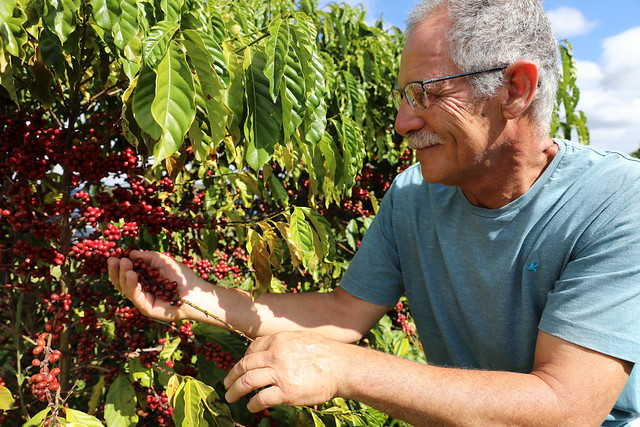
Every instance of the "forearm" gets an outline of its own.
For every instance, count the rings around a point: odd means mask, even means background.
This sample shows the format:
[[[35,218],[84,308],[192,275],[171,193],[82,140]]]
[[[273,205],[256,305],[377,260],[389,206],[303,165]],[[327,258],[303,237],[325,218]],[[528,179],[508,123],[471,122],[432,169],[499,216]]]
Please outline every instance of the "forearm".
[[[251,337],[263,336],[285,331],[308,330],[338,341],[351,342],[360,339],[384,314],[388,308],[358,299],[339,288],[327,293],[273,294],[264,294],[254,302],[249,293],[238,289],[221,287],[208,282],[197,276],[191,269],[167,256],[154,252],[131,251],[130,258],[111,258],[107,261],[109,277],[114,286],[136,305],[142,314],[167,321],[190,319],[238,330]],[[178,284],[177,292],[184,302],[180,306],[150,292],[144,292],[132,260],[141,260],[166,280]]]
[[[345,370],[349,374],[343,384],[342,397],[357,400],[417,426],[436,425],[571,425],[572,413],[562,411],[565,406],[554,389],[540,377],[532,374],[458,369],[428,366],[351,345],[350,358]],[[581,421],[576,425],[588,425]]]
[[[309,330],[335,340],[345,342],[352,342],[361,338],[370,325],[358,328],[358,322],[351,322],[348,307],[341,303],[339,294],[344,291],[336,291],[325,293],[317,293],[313,292],[293,294],[264,294],[254,301],[248,292],[237,289],[209,285],[200,287],[198,293],[194,294],[195,304],[251,337],[270,335],[278,332],[300,330]],[[188,310],[188,315],[190,319],[225,327],[225,325],[197,310]]]

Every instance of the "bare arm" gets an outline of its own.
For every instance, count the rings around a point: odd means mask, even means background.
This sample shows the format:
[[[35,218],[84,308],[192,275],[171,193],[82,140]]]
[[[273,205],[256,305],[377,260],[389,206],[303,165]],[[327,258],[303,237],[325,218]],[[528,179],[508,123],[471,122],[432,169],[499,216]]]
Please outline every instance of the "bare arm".
[[[264,294],[254,302],[249,293],[236,289],[217,286],[203,280],[188,268],[166,256],[153,252],[132,251],[131,259],[142,258],[146,263],[160,270],[164,276],[179,283],[180,296],[232,325],[237,329],[252,337],[268,335],[278,332],[306,329],[338,341],[351,342],[358,340],[386,313],[388,307],[372,304],[354,297],[340,288],[328,293]],[[201,312],[186,305],[176,307],[149,294],[143,292],[130,260],[126,258],[120,259],[110,258],[108,262],[110,278],[115,287],[134,303],[142,313],[148,316],[169,321],[188,319],[224,326]]]
[[[529,374],[434,367],[405,360],[357,346],[333,342],[303,333],[261,338],[252,345],[246,355],[231,371],[224,383],[230,388],[226,396],[231,402],[250,391],[268,386],[251,399],[248,409],[255,411],[281,403],[296,405],[318,403],[337,396],[358,400],[415,425],[554,425],[599,426],[610,411],[627,381],[632,364],[583,348],[540,331],[533,370]]]

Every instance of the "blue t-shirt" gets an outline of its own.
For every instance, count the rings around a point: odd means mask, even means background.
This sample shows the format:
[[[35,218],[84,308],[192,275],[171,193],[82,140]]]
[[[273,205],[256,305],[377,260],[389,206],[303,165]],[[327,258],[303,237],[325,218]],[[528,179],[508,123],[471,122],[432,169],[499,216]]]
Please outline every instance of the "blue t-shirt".
[[[556,139],[559,151],[543,174],[523,196],[499,209],[480,208],[471,204],[459,188],[424,182],[418,163],[397,176],[382,202],[379,211],[341,282],[343,289],[359,298],[382,305],[394,305],[402,294],[406,293],[427,360],[435,365],[529,373],[532,369],[538,329],[584,347],[635,363],[640,361],[640,162],[618,153],[603,151]],[[606,425],[620,425],[640,414],[640,372],[635,368]]]

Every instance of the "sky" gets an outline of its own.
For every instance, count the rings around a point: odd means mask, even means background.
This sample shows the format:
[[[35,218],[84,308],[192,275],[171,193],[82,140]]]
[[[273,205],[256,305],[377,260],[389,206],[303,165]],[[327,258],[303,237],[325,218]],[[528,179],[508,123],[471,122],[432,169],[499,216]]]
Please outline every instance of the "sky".
[[[567,39],[572,44],[578,71],[577,85],[580,90],[578,109],[584,111],[591,137],[591,146],[631,153],[640,148],[640,0],[545,0],[544,5],[559,40]],[[386,23],[403,29],[406,16],[417,0],[347,0],[343,2],[353,5],[363,4],[367,12],[367,19],[371,24],[381,17]]]

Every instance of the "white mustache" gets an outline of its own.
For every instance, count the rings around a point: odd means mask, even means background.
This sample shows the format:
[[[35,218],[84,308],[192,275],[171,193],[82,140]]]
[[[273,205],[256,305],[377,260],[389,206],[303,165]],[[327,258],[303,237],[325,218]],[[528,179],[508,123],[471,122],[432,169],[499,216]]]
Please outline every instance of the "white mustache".
[[[426,130],[422,130],[412,133],[408,137],[408,144],[411,149],[421,149],[436,145],[440,145],[445,143],[444,139],[440,136],[434,133],[425,131]]]

